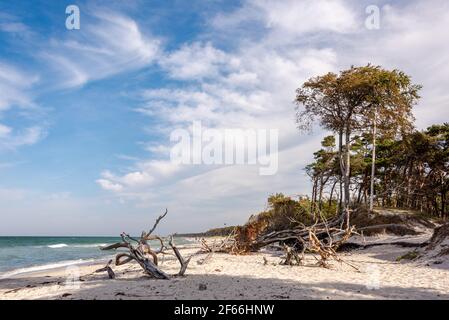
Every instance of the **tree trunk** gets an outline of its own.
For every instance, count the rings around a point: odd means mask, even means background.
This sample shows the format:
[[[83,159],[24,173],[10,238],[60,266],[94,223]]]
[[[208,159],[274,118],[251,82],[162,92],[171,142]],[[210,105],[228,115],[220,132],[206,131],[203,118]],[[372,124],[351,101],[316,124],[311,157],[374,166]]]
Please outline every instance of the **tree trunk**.
[[[315,210],[316,206],[316,201],[317,187],[318,179],[315,177],[313,177],[313,186],[312,191],[311,208],[311,212],[313,216],[314,219],[316,219],[316,214]]]
[[[329,201],[329,208],[332,204],[332,201],[335,188],[336,184],[337,184],[338,180],[335,180],[331,189]]]
[[[330,175],[323,179],[323,176],[321,176],[321,179],[319,191],[319,200],[318,198],[319,209],[321,212],[322,208],[322,198],[324,189],[326,185],[330,178]]]
[[[349,210],[350,200],[350,130],[348,125],[346,129],[345,140],[345,153],[344,174],[344,207],[346,211]]]
[[[377,124],[377,109],[375,112],[373,127],[373,131],[372,150],[372,162],[371,171],[370,192],[370,203],[369,207],[372,212],[374,205],[374,187],[375,171],[376,151],[376,144]]]
[[[339,196],[339,205],[338,207],[340,211],[342,210],[343,206],[343,176],[344,172],[343,161],[343,130],[339,130],[339,160],[340,168],[339,185],[340,189]]]

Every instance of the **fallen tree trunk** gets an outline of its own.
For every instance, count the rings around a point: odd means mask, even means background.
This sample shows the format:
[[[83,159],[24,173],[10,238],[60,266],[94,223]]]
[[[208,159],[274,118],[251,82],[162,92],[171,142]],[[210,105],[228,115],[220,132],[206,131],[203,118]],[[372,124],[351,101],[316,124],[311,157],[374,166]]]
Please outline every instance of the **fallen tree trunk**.
[[[324,244],[331,243],[335,244],[341,242],[342,237],[347,237],[347,231],[351,228],[353,234],[358,234],[367,231],[396,229],[394,230],[410,233],[409,227],[396,223],[371,225],[359,227],[351,225],[349,217],[352,212],[348,211],[341,214],[337,217],[328,221],[317,222],[311,226],[307,226],[300,224],[296,227],[287,229],[268,232],[264,232],[264,223],[257,220],[248,222],[247,224],[238,228],[234,238],[234,243],[227,246],[227,251],[238,254],[258,251],[262,248],[276,244],[287,245],[299,251],[303,250],[305,245],[309,244],[312,239],[310,237],[312,230],[313,237]]]
[[[232,241],[228,241],[223,251],[238,254],[244,254],[257,251],[265,247],[279,244],[284,250],[286,254],[283,264],[291,265],[295,264],[298,265],[303,263],[305,251],[316,255],[318,265],[325,267],[329,266],[326,260],[333,259],[339,262],[344,262],[336,253],[348,240],[352,235],[356,234],[360,231],[385,228],[399,228],[402,226],[395,224],[383,224],[363,227],[358,229],[354,226],[350,224],[350,219],[351,211],[344,211],[344,212],[337,217],[328,221],[323,218],[310,226],[298,223],[298,226],[293,228],[268,232],[264,232],[267,225],[266,221],[255,218],[242,227],[237,228]],[[357,267],[346,263],[356,269]]]
[[[241,227],[236,233],[234,246],[231,251],[235,253],[241,253],[258,251],[262,248],[275,243],[286,243],[290,242],[294,244],[297,250],[302,250],[304,244],[310,241],[310,231],[313,230],[313,234],[319,241],[327,239],[333,241],[338,241],[338,237],[342,236],[350,228],[349,223],[349,218],[350,212],[345,211],[338,217],[329,221],[320,222],[308,227],[303,225],[296,228],[277,231],[273,231],[269,233],[261,233],[252,238],[246,235],[247,231],[246,228],[251,229],[251,225]]]

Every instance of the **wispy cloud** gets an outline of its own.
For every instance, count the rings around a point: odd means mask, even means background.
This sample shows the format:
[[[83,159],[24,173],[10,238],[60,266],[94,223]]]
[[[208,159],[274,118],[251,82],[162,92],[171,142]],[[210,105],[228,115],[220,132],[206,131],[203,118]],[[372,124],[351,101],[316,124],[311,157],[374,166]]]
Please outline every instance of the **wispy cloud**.
[[[46,136],[46,132],[43,128],[36,126],[26,128],[22,130],[17,130],[17,132],[10,127],[0,124],[0,151],[5,150],[13,150],[19,147],[23,146],[32,145],[36,143],[42,139]]]
[[[96,10],[85,13],[82,29],[64,33],[64,37],[51,39],[47,47],[39,54],[49,65],[60,87],[80,87],[89,81],[101,79],[126,71],[143,67],[152,64],[158,56],[160,44],[160,40],[150,35],[145,35],[134,20],[130,18],[111,11]]]
[[[9,64],[0,61],[0,118],[3,122],[7,120],[2,118],[3,113],[12,108],[18,108],[23,110],[36,109],[37,107],[30,92],[31,86],[38,81],[38,76],[28,74]],[[39,125],[29,127],[20,129],[15,129],[3,123],[0,123],[0,151],[6,149],[10,150],[22,146],[34,144],[45,136],[45,130]]]
[[[32,98],[28,90],[32,85],[38,81],[38,76],[27,73],[7,63],[0,61],[0,112],[4,111],[14,106],[18,106],[23,108],[30,107],[34,105]]]
[[[20,34],[22,35],[27,34],[31,32],[30,28],[16,17],[10,14],[0,12],[0,32],[3,32],[15,34]]]
[[[0,31],[12,33],[22,33],[28,31],[28,29],[26,25],[22,23],[18,22],[4,22],[0,23]]]
[[[317,39],[317,34],[324,33],[337,33],[342,34],[356,32],[362,23],[358,18],[356,13],[351,7],[349,1],[331,0],[305,0],[301,1],[291,0],[284,1],[262,0],[249,0],[244,2],[241,7],[230,13],[224,13],[216,15],[210,22],[211,26],[220,31],[217,36],[229,35],[231,38],[233,34],[239,33],[240,38],[235,41],[244,40],[248,37],[262,38],[260,37],[268,38],[274,43],[281,43],[293,42],[298,39],[307,36],[311,36]]]

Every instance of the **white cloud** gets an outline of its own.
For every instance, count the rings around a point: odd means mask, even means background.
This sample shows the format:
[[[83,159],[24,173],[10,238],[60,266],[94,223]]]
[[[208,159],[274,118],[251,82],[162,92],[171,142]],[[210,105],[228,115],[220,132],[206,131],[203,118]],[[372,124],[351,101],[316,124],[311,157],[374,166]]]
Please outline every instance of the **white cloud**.
[[[0,62],[0,118],[4,123],[7,119],[2,118],[2,113],[13,108],[18,108],[22,110],[33,110],[38,108],[34,101],[30,91],[32,87],[38,80],[38,76],[27,73],[10,64],[4,62]],[[32,126],[18,129],[6,124],[0,123],[0,151],[6,149],[11,150],[22,146],[34,144],[43,138],[46,134],[45,130],[39,125]]]
[[[151,172],[155,175],[166,176],[170,176],[179,171],[180,167],[180,166],[172,163],[168,161],[155,160],[151,160],[151,161],[144,162],[139,164],[139,167],[149,172]]]
[[[119,184],[115,183],[112,183],[111,181],[104,179],[99,179],[95,181],[104,189],[110,191],[121,191],[123,188],[123,186]]]
[[[261,12],[266,26],[270,29],[277,29],[282,33],[288,32],[291,35],[299,35],[310,32],[329,31],[343,33],[353,31],[357,24],[355,18],[353,11],[347,6],[347,2],[336,0],[314,0],[298,1],[292,0],[288,1],[260,0],[250,2]]]
[[[214,77],[218,76],[223,66],[227,64],[228,57],[224,52],[215,48],[209,43],[204,44],[196,42],[190,45],[183,45],[180,49],[160,58],[159,64],[166,69],[171,77],[177,79],[196,79],[200,80],[207,77]]]
[[[153,154],[157,155],[161,155],[165,156],[169,155],[170,151],[170,147],[166,145],[162,144],[152,145],[150,144],[145,147],[145,149]]]
[[[22,23],[18,22],[2,22],[4,23],[0,23],[0,31],[2,31],[12,33],[22,33],[28,31],[28,30],[27,26]]]
[[[32,99],[28,90],[32,85],[38,81],[38,77],[25,72],[7,63],[0,61],[0,112],[9,109],[13,106],[18,106],[22,108],[26,108],[34,106]]]
[[[18,20],[17,17],[3,12],[0,12],[0,32],[11,33],[15,35],[25,36],[31,33],[31,32],[30,28],[23,23]]]
[[[244,2],[243,6],[231,13],[221,14],[217,15],[212,21],[212,26],[223,32],[233,33],[237,30],[241,30],[243,36],[256,25],[259,29],[257,33],[260,34],[262,30],[272,33],[271,40],[278,41],[291,41],[297,37],[312,33],[323,32],[330,32],[343,33],[354,32],[361,22],[357,21],[355,12],[348,6],[348,2],[337,0],[305,0],[301,1],[291,0],[284,1],[268,0],[252,0]]]
[[[125,175],[121,178],[121,181],[126,185],[130,187],[133,187],[141,185],[147,185],[154,181],[154,178],[149,174],[145,172],[135,171],[136,172],[131,172]]]
[[[134,192],[139,192],[143,189],[156,186],[160,183],[165,183],[165,180],[173,178],[174,174],[179,172],[182,168],[168,160],[148,160],[150,161],[137,162],[134,170],[123,175],[116,175],[107,170],[102,173],[102,179],[98,179],[97,182],[103,189],[114,191],[122,191],[126,193],[130,191]]]
[[[149,65],[154,62],[159,53],[160,41],[152,36],[144,35],[136,22],[132,19],[114,12],[96,10],[84,16],[86,20],[81,29],[67,34],[65,38],[59,39],[52,39],[44,51],[40,52],[40,57],[46,60],[58,81],[55,85],[65,87],[75,87],[84,85],[88,81],[101,79],[124,71],[136,69]]]
[[[0,138],[3,138],[9,136],[9,134],[10,134],[12,130],[11,128],[4,125],[0,124]]]
[[[414,112],[417,119],[416,123],[420,129],[434,123],[439,123],[445,119],[449,119],[449,95],[446,89],[449,85],[449,56],[445,53],[449,51],[449,34],[445,32],[449,23],[449,2],[442,0],[438,0],[431,3],[423,0],[417,0],[383,6],[381,12],[380,29],[371,31],[365,30],[353,38],[345,39],[345,47],[340,47],[337,51],[340,58],[342,67],[346,68],[352,64],[365,64],[369,62],[382,65],[387,68],[397,68],[412,76],[414,82],[423,85],[421,93],[422,98]]]
[[[0,150],[8,150],[15,149],[22,146],[32,145],[36,143],[42,139],[46,136],[46,131],[42,128],[37,126],[31,127],[26,128],[16,132],[10,127],[0,124]]]
[[[136,111],[160,120],[170,129],[181,127],[189,129],[192,121],[202,121],[203,125],[217,129],[231,128],[254,129],[280,129],[281,156],[284,160],[280,165],[280,174],[268,178],[259,176],[257,166],[226,166],[228,167],[176,165],[170,162],[167,154],[165,159],[136,163],[137,171],[118,176],[108,173],[109,183],[119,183],[125,187],[119,193],[120,197],[143,203],[154,203],[156,197],[166,198],[171,194],[175,195],[171,205],[182,207],[181,203],[188,201],[195,208],[201,205],[201,201],[207,201],[230,208],[227,203],[232,198],[244,194],[253,199],[258,197],[261,204],[270,192],[283,191],[287,193],[294,192],[294,184],[287,177],[294,170],[297,176],[301,176],[301,166],[295,161],[293,166],[286,161],[285,154],[294,157],[292,151],[307,153],[299,144],[298,133],[295,126],[293,100],[296,87],[302,80],[333,68],[336,61],[335,53],[330,49],[298,49],[287,52],[256,43],[240,48],[235,52],[226,52],[226,63],[216,64],[215,76],[202,80],[196,76],[184,79],[188,84],[186,89],[171,89],[165,88],[145,90],[141,96],[148,101]],[[205,45],[194,44],[188,50],[198,49],[198,53],[191,52],[192,56],[200,55]],[[168,143],[162,146],[158,144],[158,149],[165,151],[171,147]],[[246,205],[241,210],[252,211]],[[304,159],[310,159],[312,152],[308,154]],[[182,62],[188,66],[189,60]],[[141,178],[147,183],[140,183]],[[295,158],[301,157],[299,152]],[[180,50],[186,50],[184,45]]]

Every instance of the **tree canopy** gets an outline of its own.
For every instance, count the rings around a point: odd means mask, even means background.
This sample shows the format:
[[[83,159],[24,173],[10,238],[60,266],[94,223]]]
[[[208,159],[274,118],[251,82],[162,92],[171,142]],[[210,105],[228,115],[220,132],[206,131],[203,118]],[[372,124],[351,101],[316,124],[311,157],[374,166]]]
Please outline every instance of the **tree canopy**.
[[[377,130],[384,136],[393,137],[413,131],[413,119],[412,109],[419,98],[420,85],[413,84],[410,77],[401,71],[397,70],[388,70],[369,64],[361,67],[352,67],[337,74],[332,72],[327,74],[309,79],[296,91],[297,115],[297,121],[299,129],[308,130],[316,120],[321,127],[338,135],[338,165],[333,164],[333,168],[339,167],[340,171],[339,177],[341,201],[344,205],[344,209],[348,209],[351,199],[351,160],[352,146],[362,134],[365,140],[371,140],[373,145],[371,156],[374,160],[370,180],[374,180],[375,149]]]

